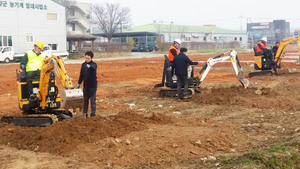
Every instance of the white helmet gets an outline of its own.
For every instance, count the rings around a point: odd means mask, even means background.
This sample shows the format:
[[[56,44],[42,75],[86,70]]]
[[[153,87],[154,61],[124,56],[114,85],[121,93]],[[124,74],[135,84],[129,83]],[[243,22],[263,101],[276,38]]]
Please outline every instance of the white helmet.
[[[267,42],[267,37],[262,37],[261,40],[262,40],[266,42]]]
[[[174,44],[177,43],[180,45],[181,45],[181,40],[179,39],[175,39],[174,42]]]

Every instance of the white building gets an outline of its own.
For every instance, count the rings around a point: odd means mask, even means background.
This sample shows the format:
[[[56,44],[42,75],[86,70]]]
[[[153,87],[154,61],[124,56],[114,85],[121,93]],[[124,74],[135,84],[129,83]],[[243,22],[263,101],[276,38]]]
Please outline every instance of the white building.
[[[51,46],[54,51],[66,51],[66,25],[65,8],[57,3],[50,0],[1,0],[0,3],[0,46],[13,46],[16,53],[24,53],[29,50],[33,49],[33,45],[35,41],[43,41],[45,45]]]
[[[91,4],[89,3],[85,3],[74,1],[70,1],[70,4],[68,5],[67,12],[67,35],[68,49],[70,52],[74,52],[80,50],[80,48],[82,48],[83,43],[81,42],[89,41],[93,41],[97,38],[91,35],[90,36],[92,30],[91,9]],[[92,42],[91,45],[92,47]]]
[[[248,38],[247,33],[231,30],[226,29],[218,27],[215,25],[194,26],[188,25],[175,25],[169,24],[171,25],[163,24],[147,24],[149,25],[145,25],[133,28],[123,31],[124,32],[153,32],[159,34],[163,36],[163,41],[166,42],[172,42],[176,39],[180,39],[184,42],[226,42],[237,41],[241,43],[242,44],[246,44],[248,40]]]

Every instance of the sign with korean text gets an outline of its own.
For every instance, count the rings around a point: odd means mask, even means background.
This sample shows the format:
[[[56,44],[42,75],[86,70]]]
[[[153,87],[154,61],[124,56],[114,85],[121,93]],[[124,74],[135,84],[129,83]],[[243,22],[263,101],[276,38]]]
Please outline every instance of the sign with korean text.
[[[31,3],[20,2],[12,1],[2,1],[0,0],[0,8],[21,8],[35,10],[48,10],[48,9],[47,5],[43,4]]]

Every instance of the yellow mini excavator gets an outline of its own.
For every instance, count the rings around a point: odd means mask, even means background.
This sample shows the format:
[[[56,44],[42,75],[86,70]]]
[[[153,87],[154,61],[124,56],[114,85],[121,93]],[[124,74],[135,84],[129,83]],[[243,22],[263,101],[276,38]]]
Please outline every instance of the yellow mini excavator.
[[[37,97],[33,100],[29,95],[28,88],[27,86],[25,72],[18,73],[17,79],[19,108],[23,111],[21,115],[6,115],[1,118],[1,122],[12,123],[19,126],[41,127],[51,125],[52,123],[66,119],[70,119],[73,117],[75,110],[80,110],[83,106],[83,94],[82,89],[76,89],[73,84],[71,79],[68,74],[64,65],[62,58],[59,56],[52,55],[51,57],[44,59],[39,78],[33,79],[33,91]],[[59,97],[58,88],[56,85],[55,74],[61,82],[64,89],[60,94],[63,97]],[[65,109],[60,109],[61,105]]]
[[[281,67],[281,61],[283,56],[284,58],[284,53],[286,46],[292,43],[297,41],[298,43],[299,55],[300,57],[300,36],[296,37],[292,37],[287,39],[284,39],[281,41],[276,53],[277,54],[272,53],[272,51],[268,49],[264,54],[264,55],[255,56],[255,61],[254,66],[255,70],[262,70],[258,72],[250,72],[248,75],[249,79],[250,78],[254,76],[267,75],[272,75],[273,73],[277,73],[278,69],[282,68]],[[254,49],[254,53],[256,51],[255,47]]]

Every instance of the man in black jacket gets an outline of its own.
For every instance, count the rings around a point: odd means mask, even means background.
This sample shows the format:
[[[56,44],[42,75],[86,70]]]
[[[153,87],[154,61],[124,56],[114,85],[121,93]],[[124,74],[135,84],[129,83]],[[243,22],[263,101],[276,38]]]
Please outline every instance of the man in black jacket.
[[[189,87],[187,76],[187,66],[190,65],[196,65],[200,63],[198,62],[193,62],[184,54],[188,51],[187,50],[186,48],[182,48],[181,47],[180,52],[176,57],[175,55],[173,62],[172,71],[173,73],[175,68],[175,74],[177,77],[177,85],[178,99],[181,100],[184,98],[189,98],[188,93],[188,85]],[[181,87],[184,86],[184,93],[182,93]]]
[[[276,42],[275,45],[275,47],[274,45],[272,49],[273,55],[275,57],[280,44],[280,42]]]
[[[85,54],[85,62],[82,64],[79,78],[77,88],[79,88],[83,80],[84,84],[83,82],[84,88],[83,86],[84,101],[83,114],[85,114],[87,118],[88,116],[87,112],[88,110],[89,101],[90,99],[91,107],[91,111],[90,115],[91,117],[95,116],[96,106],[96,101],[97,81],[97,65],[92,59],[94,55],[93,52],[89,51],[88,50]]]

